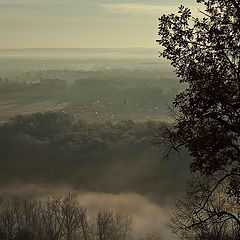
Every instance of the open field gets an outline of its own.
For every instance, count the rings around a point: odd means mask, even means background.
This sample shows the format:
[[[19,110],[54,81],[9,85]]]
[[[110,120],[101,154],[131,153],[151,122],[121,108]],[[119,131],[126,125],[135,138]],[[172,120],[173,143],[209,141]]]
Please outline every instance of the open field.
[[[24,114],[30,114],[38,112],[53,111],[61,110],[62,109],[68,105],[68,103],[62,102],[58,102],[55,100],[44,100],[27,104],[20,104],[17,98],[12,100],[2,101],[0,103],[0,121],[5,121],[15,116],[15,115]]]

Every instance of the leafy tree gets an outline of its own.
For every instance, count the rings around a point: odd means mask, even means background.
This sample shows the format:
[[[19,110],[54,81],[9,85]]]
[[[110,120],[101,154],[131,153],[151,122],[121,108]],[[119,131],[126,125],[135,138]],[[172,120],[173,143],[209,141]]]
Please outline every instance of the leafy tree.
[[[180,5],[178,14],[163,15],[160,19],[159,30],[159,43],[164,49],[161,54],[165,58],[169,60],[181,82],[187,85],[186,90],[177,95],[174,101],[174,105],[177,109],[176,114],[176,121],[174,127],[163,134],[158,136],[161,143],[167,139],[169,144],[176,150],[181,146],[187,147],[192,157],[191,169],[194,171],[199,171],[204,175],[211,175],[220,171],[228,171],[234,178],[234,182],[231,183],[235,188],[240,186],[239,181],[236,181],[236,176],[240,175],[240,144],[239,140],[240,134],[240,21],[240,3],[236,0],[196,0],[203,5],[203,10],[198,10],[202,13],[202,17],[193,17],[189,8]]]
[[[162,56],[170,61],[182,83],[186,84],[186,89],[175,97],[174,102],[176,120],[173,127],[162,127],[157,135],[159,143],[168,143],[171,149],[178,151],[181,146],[185,146],[189,151],[192,157],[191,168],[193,172],[199,171],[201,177],[190,185],[185,198],[177,203],[177,210],[172,222],[173,231],[185,239],[239,239],[240,216],[238,208],[240,193],[240,105],[240,2],[236,0],[196,0],[204,8],[198,11],[202,13],[201,17],[193,17],[189,8],[180,5],[178,14],[163,15],[160,19],[159,30],[159,44],[163,46]]]
[[[59,111],[57,112],[48,111],[50,112],[39,112],[34,114],[22,115],[18,115],[14,117],[8,122],[4,124],[0,131],[2,135],[3,134],[12,134],[21,133],[30,135],[37,138],[42,139],[58,134],[65,131],[70,127],[72,123],[72,119],[71,115]]]

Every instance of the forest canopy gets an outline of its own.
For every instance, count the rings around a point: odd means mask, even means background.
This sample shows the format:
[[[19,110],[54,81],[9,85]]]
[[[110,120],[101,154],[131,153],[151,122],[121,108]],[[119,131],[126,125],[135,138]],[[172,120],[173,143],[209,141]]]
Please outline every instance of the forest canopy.
[[[104,123],[89,123],[64,112],[59,111],[57,112],[47,112],[16,116],[9,121],[1,124],[0,129],[1,138],[0,143],[1,158],[0,162],[2,167],[0,169],[2,184],[14,184],[15,182],[36,183],[52,183],[68,185],[74,188],[96,191],[111,192],[118,192],[126,191],[142,193],[152,193],[157,194],[162,193],[162,197],[171,194],[177,194],[182,190],[185,181],[188,176],[186,165],[179,161],[168,164],[163,164],[161,153],[165,151],[164,147],[159,151],[155,145],[155,136],[157,129],[165,125],[165,123],[157,122],[135,122],[131,120],[125,120],[115,123],[108,121]],[[175,185],[175,192],[171,193],[168,186],[169,182],[165,180],[168,179],[173,183],[181,178],[182,184]]]

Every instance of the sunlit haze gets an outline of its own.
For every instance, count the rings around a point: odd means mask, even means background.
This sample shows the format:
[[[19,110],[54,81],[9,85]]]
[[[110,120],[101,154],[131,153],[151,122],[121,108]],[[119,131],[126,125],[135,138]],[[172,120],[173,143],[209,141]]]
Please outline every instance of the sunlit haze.
[[[107,0],[0,0],[0,28],[1,32],[0,39],[0,48],[94,48],[98,47],[102,48],[121,47],[153,47],[157,46],[156,41],[157,35],[158,17],[165,13],[176,12],[179,5],[184,4],[191,6],[195,3],[185,0],[138,0],[115,0],[111,1]]]

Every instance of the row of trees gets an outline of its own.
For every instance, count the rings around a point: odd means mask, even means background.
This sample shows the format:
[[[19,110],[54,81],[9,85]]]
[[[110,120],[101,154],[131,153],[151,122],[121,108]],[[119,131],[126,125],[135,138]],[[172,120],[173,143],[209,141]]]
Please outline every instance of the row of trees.
[[[72,116],[63,112],[47,112],[28,115],[21,115],[17,116],[0,126],[0,135],[1,133],[0,147],[2,154],[12,147],[14,148],[18,145],[20,149],[24,149],[29,146],[30,147],[46,148],[59,151],[64,150],[77,151],[102,150],[117,147],[117,148],[131,145],[134,146],[143,146],[148,147],[153,144],[153,136],[156,129],[160,127],[161,123],[150,122],[144,123],[136,123],[130,120],[127,120],[116,123],[109,122],[101,123],[89,123],[76,119]]]
[[[0,206],[0,239],[4,240],[82,240],[124,240],[129,239],[132,231],[132,220],[130,216],[124,215],[117,213],[103,211],[99,211],[96,215],[90,218],[85,207],[81,206],[74,193],[68,193],[63,196],[53,198],[43,201],[28,200],[15,196],[2,200]]]
[[[156,131],[163,123],[153,122],[143,122],[139,123],[128,120],[117,122],[93,123],[85,122],[64,112],[47,112],[27,115],[20,115],[7,122],[0,125],[0,151],[1,155],[0,162],[0,185],[19,183],[45,183],[69,185],[79,189],[84,189],[88,191],[104,191],[116,193],[124,191],[143,193],[145,194],[158,191],[164,196],[182,191],[183,184],[173,184],[175,189],[173,193],[170,192],[166,179],[172,182],[177,182],[177,178],[185,179],[188,172],[186,166],[178,162],[172,162],[172,164],[163,164],[158,160],[161,156],[154,145],[154,135]],[[177,170],[171,171],[172,167]],[[169,175],[174,176],[172,179]],[[136,168],[132,166],[139,166]]]

